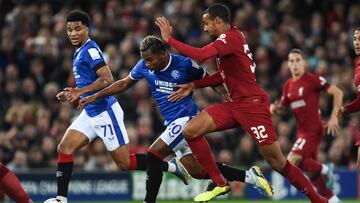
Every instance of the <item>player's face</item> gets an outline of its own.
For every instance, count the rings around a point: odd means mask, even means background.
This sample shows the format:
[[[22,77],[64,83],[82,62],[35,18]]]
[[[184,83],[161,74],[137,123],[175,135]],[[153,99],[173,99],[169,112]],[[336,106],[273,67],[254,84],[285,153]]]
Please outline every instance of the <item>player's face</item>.
[[[360,30],[356,30],[354,33],[354,37],[353,42],[355,50],[356,55],[360,55]]]
[[[88,27],[82,24],[81,21],[76,21],[74,22],[68,22],[67,25],[67,33],[70,40],[73,46],[78,47],[79,47],[85,43],[88,38]]]
[[[208,33],[211,36],[217,38],[218,36],[215,20],[216,19],[212,20],[211,20],[208,13],[205,13],[202,17],[202,21],[204,25],[204,31]]]
[[[306,63],[304,59],[301,54],[297,53],[290,53],[288,57],[288,66],[292,75],[295,76],[301,76],[305,71],[305,67]]]
[[[153,53],[149,50],[146,51],[142,52],[141,53],[141,57],[144,59],[146,67],[150,70],[159,71],[166,67],[166,53]]]

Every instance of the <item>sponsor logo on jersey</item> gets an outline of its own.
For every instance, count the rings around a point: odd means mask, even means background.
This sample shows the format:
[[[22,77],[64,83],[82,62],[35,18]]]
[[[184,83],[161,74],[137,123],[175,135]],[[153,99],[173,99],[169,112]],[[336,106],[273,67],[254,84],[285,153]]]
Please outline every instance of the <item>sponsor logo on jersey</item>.
[[[226,34],[222,34],[216,39],[219,40],[225,44],[227,43],[225,37],[226,39]]]
[[[296,100],[298,101],[291,102],[290,107],[291,105],[292,110],[293,109],[301,107],[306,106],[306,104],[304,100]]]
[[[174,70],[171,72],[171,76],[175,79],[178,79],[180,76],[180,74],[178,70]]]
[[[92,59],[93,60],[100,59],[101,58],[99,52],[96,48],[91,48],[89,49],[88,50],[88,51]]]

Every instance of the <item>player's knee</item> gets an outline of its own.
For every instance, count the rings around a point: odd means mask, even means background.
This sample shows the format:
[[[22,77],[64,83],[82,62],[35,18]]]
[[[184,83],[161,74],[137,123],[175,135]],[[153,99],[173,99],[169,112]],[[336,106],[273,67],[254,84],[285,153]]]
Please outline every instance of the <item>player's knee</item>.
[[[186,126],[183,130],[182,133],[185,138],[185,139],[190,140],[194,139],[198,136],[196,132],[196,131],[191,128]]]
[[[264,158],[273,169],[277,171],[281,171],[282,170],[286,163],[286,159],[283,157],[277,156],[265,155]]]

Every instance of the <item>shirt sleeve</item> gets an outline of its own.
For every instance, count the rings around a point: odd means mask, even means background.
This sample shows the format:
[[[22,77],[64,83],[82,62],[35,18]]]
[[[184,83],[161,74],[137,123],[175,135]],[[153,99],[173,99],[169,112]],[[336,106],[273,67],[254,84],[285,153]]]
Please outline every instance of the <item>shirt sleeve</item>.
[[[357,98],[350,103],[346,105],[345,106],[345,110],[350,113],[352,113],[360,111],[360,92],[357,93]]]
[[[192,80],[198,80],[204,78],[207,74],[206,70],[200,66],[194,61],[189,58],[186,59],[188,60],[187,62],[189,71],[189,75]]]
[[[87,59],[86,61],[90,68],[96,72],[98,69],[104,66],[106,66],[106,63],[104,59],[103,54],[99,49],[95,47],[92,47],[87,50]]]
[[[143,60],[141,59],[134,67],[131,71],[130,74],[129,73],[131,79],[135,80],[139,80],[143,78],[144,76],[142,69],[142,68],[144,64],[143,65]]]
[[[237,46],[241,46],[237,40],[236,42],[235,36],[230,33],[226,33],[222,34],[212,43],[213,45],[217,50],[219,56],[221,57],[232,53],[235,52],[235,45]]]
[[[210,58],[217,56],[217,52],[216,48],[212,45],[212,43],[205,46],[201,48],[197,48],[183,43],[173,38],[170,38],[168,42],[169,45],[173,47],[181,53],[198,61],[203,61]]]
[[[326,91],[330,86],[330,85],[327,80],[323,77],[322,76],[314,75],[312,81],[314,86],[316,90],[321,91]]]
[[[221,84],[223,84],[223,80],[219,71],[217,71],[217,72],[209,76],[207,76],[199,80],[194,81],[193,83],[195,87],[195,89],[207,87],[212,86],[217,86]]]
[[[280,102],[280,106],[283,107],[288,107],[290,103],[290,102],[287,96],[288,92],[288,82],[286,82],[282,89],[282,94]]]

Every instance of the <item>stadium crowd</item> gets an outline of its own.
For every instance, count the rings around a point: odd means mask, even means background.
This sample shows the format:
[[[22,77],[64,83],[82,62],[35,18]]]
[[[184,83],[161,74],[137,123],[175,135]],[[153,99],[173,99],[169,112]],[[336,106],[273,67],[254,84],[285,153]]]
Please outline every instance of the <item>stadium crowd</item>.
[[[71,9],[78,8],[88,12],[92,20],[90,34],[104,52],[108,64],[115,78],[122,78],[128,74],[139,58],[139,44],[146,35],[159,35],[159,31],[154,23],[154,19],[161,15],[166,15],[174,26],[175,37],[189,44],[200,46],[210,41],[210,37],[200,29],[202,11],[216,0],[173,0],[169,1],[153,0],[85,0],[74,1],[64,0],[41,1],[29,0],[13,0],[8,2],[0,1],[0,43],[0,161],[15,171],[51,168],[55,168],[57,156],[56,147],[73,117],[80,112],[75,105],[59,102],[55,96],[62,88],[74,85],[72,66],[73,48],[67,38],[65,16]],[[293,48],[301,48],[308,57],[308,70],[323,76],[331,83],[336,84],[344,93],[344,103],[352,100],[356,95],[356,89],[353,84],[353,52],[352,38],[354,28],[360,25],[360,4],[350,1],[331,0],[327,1],[306,0],[302,1],[280,0],[233,0],[225,2],[233,12],[233,24],[243,31],[255,58],[257,80],[270,96],[272,102],[276,98],[280,98],[282,84],[290,75],[286,63],[288,52]],[[134,88],[117,97],[125,113],[125,123],[129,136],[131,153],[143,153],[164,129],[163,121],[150,95],[146,81],[139,81]],[[208,137],[217,159],[221,162],[246,168],[255,164],[264,165],[255,143],[241,128],[217,133]],[[330,135],[326,136],[320,148],[319,159],[323,162],[331,161],[338,167],[355,168],[356,156],[356,149],[353,145],[356,136],[360,136],[360,122],[358,114],[350,114],[342,119],[340,132],[335,136]],[[117,170],[101,141],[96,139],[90,146],[83,149],[77,154],[74,162],[76,170]],[[274,116],[274,123],[283,152],[287,154],[290,150],[295,137],[296,121],[289,111],[283,116]],[[220,101],[220,97],[210,88],[194,91],[194,97],[201,108]],[[320,102],[321,113],[326,120],[331,113],[331,98],[323,95]],[[214,61],[207,61],[203,64],[210,72],[216,69]]]

